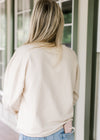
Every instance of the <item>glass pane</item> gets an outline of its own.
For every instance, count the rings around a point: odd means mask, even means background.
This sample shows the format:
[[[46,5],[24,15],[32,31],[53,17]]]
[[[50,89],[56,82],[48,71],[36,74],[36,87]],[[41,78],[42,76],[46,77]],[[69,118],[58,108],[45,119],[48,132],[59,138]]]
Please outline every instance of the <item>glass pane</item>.
[[[31,14],[32,13],[28,12],[24,14],[24,24],[23,28],[24,32],[24,43],[26,41],[29,33],[29,29],[30,23]]]
[[[18,0],[17,8],[18,12],[22,11],[23,9],[23,5],[22,1],[24,0]]]
[[[66,46],[71,47],[71,26],[66,26],[68,27],[64,27],[63,38],[62,44],[63,42]]]
[[[0,48],[5,48],[6,44],[6,21],[5,8],[5,3],[4,2],[0,4],[0,35],[1,33],[0,38]]]
[[[23,31],[23,15],[21,13],[19,16],[18,14],[17,20],[18,18],[17,23],[17,46],[19,46],[23,44],[23,36],[24,38],[23,34],[24,36]]]
[[[31,9],[32,3],[33,5],[32,0],[24,0],[24,10],[27,10]]]
[[[2,64],[0,64],[0,77],[2,77]]]
[[[0,64],[2,61],[2,51],[0,51]]]
[[[2,89],[2,79],[0,77],[0,89]]]
[[[3,63],[4,61],[4,51],[2,50],[0,50],[0,63]]]
[[[65,24],[68,23],[72,23],[72,1],[66,1],[68,2],[63,2],[62,5],[62,9],[64,16],[64,20]]]
[[[30,23],[31,13],[32,12],[26,12],[26,13],[18,15],[18,16],[17,20],[18,18],[17,23],[17,47],[18,47],[24,43],[25,42],[26,42],[28,36]]]
[[[1,62],[5,63],[5,49],[2,50],[0,54],[1,54],[1,57],[3,57],[1,59],[2,59]],[[1,54],[2,53],[2,54]]]

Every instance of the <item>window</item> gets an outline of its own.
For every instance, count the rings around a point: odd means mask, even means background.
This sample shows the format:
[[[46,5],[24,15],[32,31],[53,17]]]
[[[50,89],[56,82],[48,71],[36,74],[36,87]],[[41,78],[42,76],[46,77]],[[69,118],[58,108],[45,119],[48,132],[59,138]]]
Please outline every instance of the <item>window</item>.
[[[27,39],[29,31],[29,26],[30,22],[31,12],[33,8],[33,0],[15,0],[15,49],[25,42]],[[57,4],[58,3],[62,10],[64,15],[64,28],[63,41],[62,39],[63,44],[64,44],[69,47],[73,46],[72,45],[72,0],[56,0]]]
[[[60,6],[64,15],[64,27],[63,40],[62,39],[63,44],[64,44],[69,47],[73,46],[72,45],[72,7],[73,9],[72,4],[72,0],[57,0],[57,4],[58,2]]]
[[[2,90],[3,75],[4,74],[5,66],[5,52],[6,48],[5,50],[6,44],[6,19],[5,4],[5,0],[1,0],[0,3],[0,94],[2,94],[1,90]]]
[[[29,31],[29,27],[30,23],[31,12],[33,8],[33,0],[15,0],[15,49],[24,43],[27,39]]]

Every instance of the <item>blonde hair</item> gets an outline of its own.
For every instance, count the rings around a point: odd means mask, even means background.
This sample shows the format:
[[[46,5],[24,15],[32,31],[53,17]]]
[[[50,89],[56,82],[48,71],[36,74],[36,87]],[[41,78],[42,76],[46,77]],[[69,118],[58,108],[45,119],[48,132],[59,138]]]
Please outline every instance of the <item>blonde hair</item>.
[[[27,42],[24,44],[36,44],[38,45],[36,46],[49,48],[54,47],[61,48],[62,44],[63,31],[64,27],[64,17],[61,9],[57,3],[53,0],[37,0],[37,1],[34,5],[31,17],[30,28],[29,36]]]

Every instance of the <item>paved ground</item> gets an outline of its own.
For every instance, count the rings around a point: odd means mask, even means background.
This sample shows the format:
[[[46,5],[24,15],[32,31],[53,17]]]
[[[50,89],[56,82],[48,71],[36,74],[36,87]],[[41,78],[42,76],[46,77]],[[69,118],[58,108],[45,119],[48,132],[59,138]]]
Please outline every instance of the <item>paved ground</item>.
[[[18,133],[17,133],[10,128],[2,122],[0,120],[0,140],[18,140]]]

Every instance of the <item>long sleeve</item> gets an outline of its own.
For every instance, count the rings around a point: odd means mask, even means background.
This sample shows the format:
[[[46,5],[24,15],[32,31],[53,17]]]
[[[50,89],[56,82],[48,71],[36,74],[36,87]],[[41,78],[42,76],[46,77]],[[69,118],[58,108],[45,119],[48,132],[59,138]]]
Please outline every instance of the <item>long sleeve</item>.
[[[25,71],[27,64],[27,56],[24,56],[25,54],[21,52],[19,48],[17,48],[13,55],[8,64],[4,75],[3,90],[3,94],[2,101],[4,108],[5,108],[15,114],[17,114],[19,110],[20,105],[23,93],[24,87]]]
[[[73,93],[73,104],[74,106],[79,98],[79,93],[80,79],[80,69],[78,59],[76,54],[77,61],[76,70],[76,74],[75,78],[76,76],[75,81]]]

